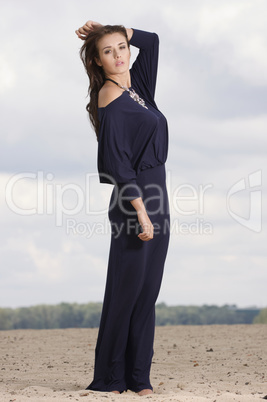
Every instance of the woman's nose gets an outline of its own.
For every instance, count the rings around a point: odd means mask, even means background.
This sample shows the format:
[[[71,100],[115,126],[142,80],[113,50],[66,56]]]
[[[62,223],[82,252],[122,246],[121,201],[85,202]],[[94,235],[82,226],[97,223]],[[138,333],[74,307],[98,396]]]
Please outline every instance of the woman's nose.
[[[119,58],[120,56],[119,52],[115,50],[114,53],[114,58]]]

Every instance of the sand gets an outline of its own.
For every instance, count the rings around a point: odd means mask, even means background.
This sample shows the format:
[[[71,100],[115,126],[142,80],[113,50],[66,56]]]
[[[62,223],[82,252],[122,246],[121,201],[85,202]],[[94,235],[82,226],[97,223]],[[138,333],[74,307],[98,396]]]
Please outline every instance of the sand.
[[[0,389],[0,402],[49,401],[118,401],[125,402],[145,400],[152,401],[193,401],[197,402],[216,401],[262,401],[267,394],[267,325],[244,325],[222,326],[173,326],[156,328],[155,348],[151,374],[151,380],[154,387],[154,395],[141,397],[131,392],[126,392],[120,395],[87,391],[85,389],[92,379],[93,369],[94,349],[98,329],[27,330],[0,331],[1,364]]]

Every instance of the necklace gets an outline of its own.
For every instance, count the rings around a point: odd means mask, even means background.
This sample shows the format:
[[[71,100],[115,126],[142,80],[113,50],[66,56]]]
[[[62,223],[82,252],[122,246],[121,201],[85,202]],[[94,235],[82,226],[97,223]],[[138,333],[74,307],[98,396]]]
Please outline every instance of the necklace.
[[[141,98],[139,96],[134,90],[135,89],[130,89],[126,87],[121,85],[115,81],[109,78],[106,78],[106,80],[108,80],[112,82],[124,90],[128,92],[129,96],[135,101],[143,107],[147,109],[148,109],[146,105],[145,106],[145,101]]]

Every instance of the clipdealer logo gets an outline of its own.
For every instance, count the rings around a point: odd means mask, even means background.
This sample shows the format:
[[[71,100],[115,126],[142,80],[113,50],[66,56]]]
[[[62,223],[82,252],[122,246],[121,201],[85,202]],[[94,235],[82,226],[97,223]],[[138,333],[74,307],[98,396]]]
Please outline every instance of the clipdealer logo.
[[[248,229],[258,233],[262,231],[262,192],[261,188],[262,184],[262,172],[263,171],[259,170],[250,174],[249,173],[247,180],[243,178],[234,184],[229,190],[227,194],[227,198],[226,202],[227,206],[227,210],[231,217],[237,222]],[[231,199],[236,195],[242,193],[249,193],[249,208],[247,217],[242,216],[238,211],[233,211],[233,208],[231,204]]]
[[[69,216],[73,217],[78,214],[84,212],[89,215],[102,215],[108,213],[107,206],[102,208],[97,205],[91,205],[90,200],[92,191],[92,180],[99,175],[95,172],[86,174],[84,186],[80,186],[75,183],[54,183],[54,174],[50,173],[45,175],[43,171],[39,171],[35,173],[29,172],[20,173],[16,174],[10,178],[6,186],[6,203],[10,210],[19,215],[29,216],[30,215],[54,215],[56,226],[62,226],[64,223],[64,218]],[[231,218],[244,227],[257,233],[261,232],[262,228],[262,171],[258,170],[241,179],[231,186],[226,195],[226,208]],[[168,171],[167,180],[170,188],[169,193],[170,202],[175,212],[180,215],[185,217],[196,216],[200,216],[201,219],[197,218],[194,222],[182,222],[175,220],[171,223],[180,228],[177,233],[204,234],[213,234],[213,226],[211,222],[204,221],[204,204],[206,204],[206,192],[215,186],[212,184],[201,184],[197,187],[187,183],[176,186],[172,184]],[[27,182],[30,183],[34,191],[28,203],[20,205],[19,189],[24,187]],[[71,218],[69,227],[73,229],[74,222],[79,229],[79,224]],[[72,204],[68,204],[68,198],[69,194],[73,196],[75,200]],[[247,213],[244,214],[244,208],[247,207]],[[160,192],[161,188],[158,188],[159,193],[158,197],[160,198]],[[239,203],[235,203],[238,198]],[[197,230],[193,225],[197,225]]]

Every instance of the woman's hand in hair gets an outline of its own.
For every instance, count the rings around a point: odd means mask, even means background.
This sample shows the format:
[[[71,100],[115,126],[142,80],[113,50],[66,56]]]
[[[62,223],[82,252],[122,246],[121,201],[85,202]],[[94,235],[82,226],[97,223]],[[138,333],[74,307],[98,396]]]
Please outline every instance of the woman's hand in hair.
[[[77,30],[75,32],[80,39],[84,40],[90,31],[91,31],[100,26],[102,26],[103,25],[99,23],[94,21],[89,20],[81,27]]]

